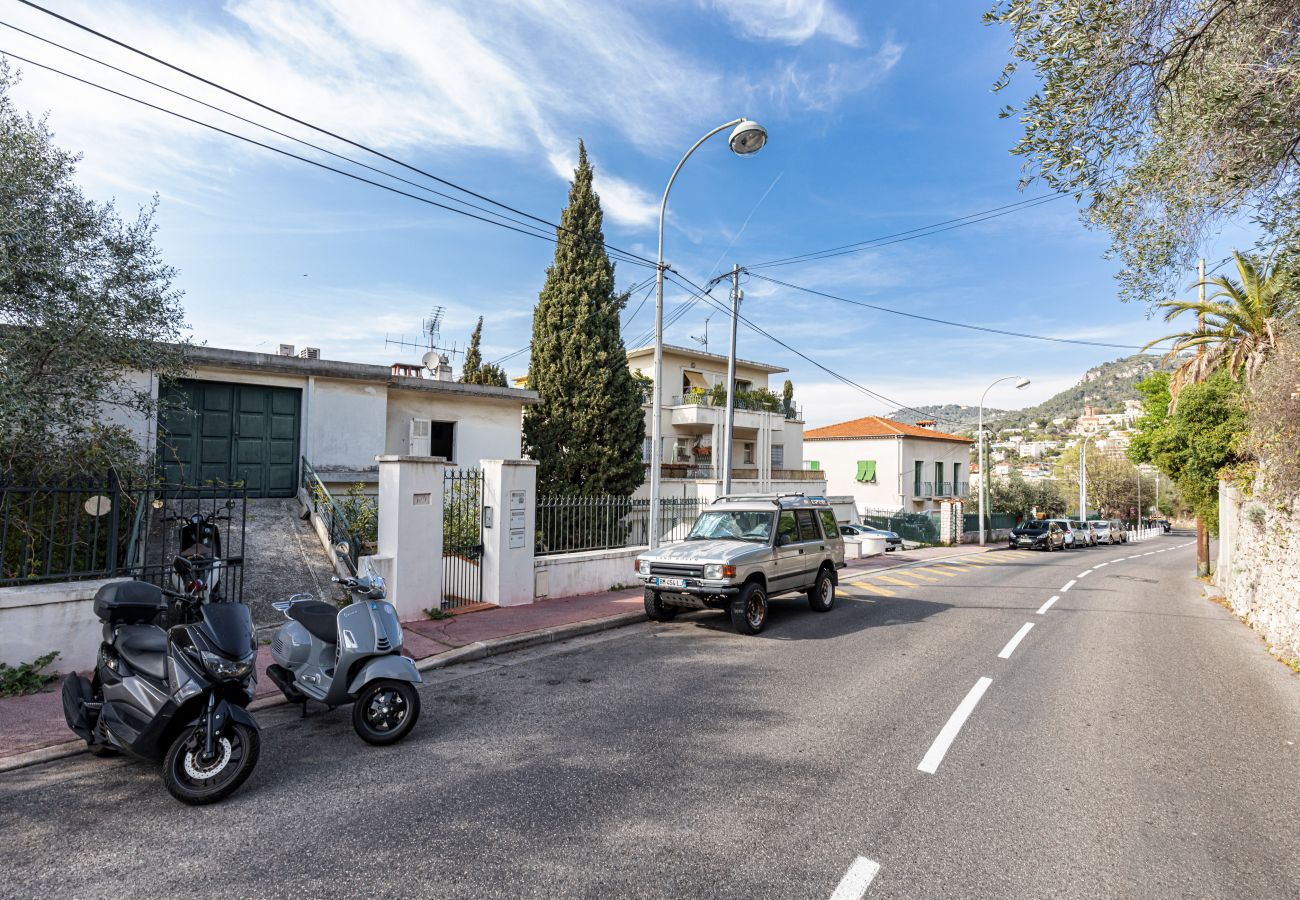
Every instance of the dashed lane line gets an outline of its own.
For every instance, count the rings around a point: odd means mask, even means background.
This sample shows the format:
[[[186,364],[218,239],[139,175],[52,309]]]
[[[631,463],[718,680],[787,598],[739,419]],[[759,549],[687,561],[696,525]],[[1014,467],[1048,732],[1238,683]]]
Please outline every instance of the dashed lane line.
[[[981,676],[947,721],[918,766],[918,770],[930,774],[935,774],[945,755],[966,721],[992,682],[991,678]]]
[[[1069,591],[1076,583],[1076,580],[1070,580],[1060,589],[1062,593]]]
[[[1081,579],[1087,577],[1094,570],[1090,569],[1082,572],[1077,575],[1075,579]]]
[[[1050,599],[1045,602],[1036,612],[1037,615],[1044,615],[1051,607],[1055,602],[1059,600],[1059,595],[1053,595]]]
[[[861,900],[870,886],[880,869],[879,863],[859,855],[850,866],[834,891],[830,896],[830,900]]]
[[[1009,659],[1013,652],[1024,638],[1035,625],[1031,622],[1024,624],[1008,642],[997,656],[1001,659]]]

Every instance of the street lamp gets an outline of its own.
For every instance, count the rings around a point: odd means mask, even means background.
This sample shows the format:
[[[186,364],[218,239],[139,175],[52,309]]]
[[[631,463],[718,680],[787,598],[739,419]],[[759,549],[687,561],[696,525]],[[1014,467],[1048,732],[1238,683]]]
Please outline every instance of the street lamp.
[[[1006,376],[995,381],[986,388],[981,397],[979,407],[979,433],[978,461],[980,476],[979,505],[979,545],[984,546],[986,533],[985,501],[989,478],[989,474],[986,466],[984,446],[983,411],[984,401],[989,390],[996,385],[1009,380],[1016,380],[1015,389],[1023,389],[1030,385],[1030,379],[1016,376]]]
[[[677,175],[687,160],[705,141],[728,128],[735,127],[728,139],[730,149],[739,156],[748,156],[760,151],[767,141],[767,132],[760,124],[746,118],[738,118],[713,129],[698,140],[685,154],[674,169],[663,194],[659,218],[656,286],[654,367],[651,462],[651,496],[648,544],[652,550],[659,545],[661,490],[662,444],[663,368],[664,247],[664,225],[668,196]]]
[[[1085,434],[1080,443],[1080,472],[1079,477],[1080,481],[1079,490],[1079,516],[1081,521],[1086,521],[1087,517],[1086,513],[1087,503],[1086,478],[1087,477],[1086,466],[1086,450],[1087,442],[1091,437]]]

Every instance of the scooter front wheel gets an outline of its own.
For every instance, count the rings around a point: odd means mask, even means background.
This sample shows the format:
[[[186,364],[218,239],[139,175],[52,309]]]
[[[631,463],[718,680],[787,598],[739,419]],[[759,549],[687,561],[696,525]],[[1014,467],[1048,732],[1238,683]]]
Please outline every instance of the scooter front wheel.
[[[184,732],[173,742],[164,759],[163,778],[169,792],[177,799],[189,805],[203,805],[220,801],[235,791],[251,774],[260,756],[260,738],[258,730],[237,722],[232,722],[217,736],[215,756],[211,759],[203,759],[204,730],[201,726]]]
[[[415,686],[409,682],[386,679],[378,679],[365,685],[354,702],[352,717],[354,728],[359,736],[367,742],[376,745],[387,745],[397,742],[407,735],[414,726],[420,713],[420,698]]]

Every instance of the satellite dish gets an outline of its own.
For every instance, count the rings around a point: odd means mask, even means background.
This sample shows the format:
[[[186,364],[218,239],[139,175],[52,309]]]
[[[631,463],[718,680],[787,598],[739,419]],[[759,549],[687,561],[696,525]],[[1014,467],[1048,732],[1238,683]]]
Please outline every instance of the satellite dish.
[[[431,371],[435,371],[441,359],[437,351],[431,350],[424,354],[421,361],[423,366]]]

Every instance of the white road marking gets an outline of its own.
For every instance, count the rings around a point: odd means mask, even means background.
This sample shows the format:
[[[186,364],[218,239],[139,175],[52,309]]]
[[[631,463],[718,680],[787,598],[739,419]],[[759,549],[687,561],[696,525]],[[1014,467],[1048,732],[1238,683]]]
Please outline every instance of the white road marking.
[[[1141,554],[1142,557],[1153,555],[1154,551],[1150,551],[1145,553]]]
[[[1059,598],[1059,595],[1054,595],[1037,610],[1037,615],[1044,615]]]
[[[1004,647],[998,655],[999,659],[1009,659],[1016,648],[1023,639],[1034,626],[1034,623],[1025,623]]]
[[[1080,573],[1076,576],[1077,579],[1081,579],[1086,577],[1094,570],[1090,569],[1084,571]]]
[[[960,730],[992,682],[991,678],[981,676],[950,717],[918,766],[919,771],[934,774]]]
[[[1109,565],[1109,562],[1102,562],[1095,565],[1093,569],[1098,569],[1105,566]]]
[[[1062,593],[1067,592],[1076,584],[1076,580],[1073,579],[1068,582],[1060,589]]]
[[[864,895],[880,869],[879,863],[859,855],[849,868],[830,897],[830,900],[859,900]]]

